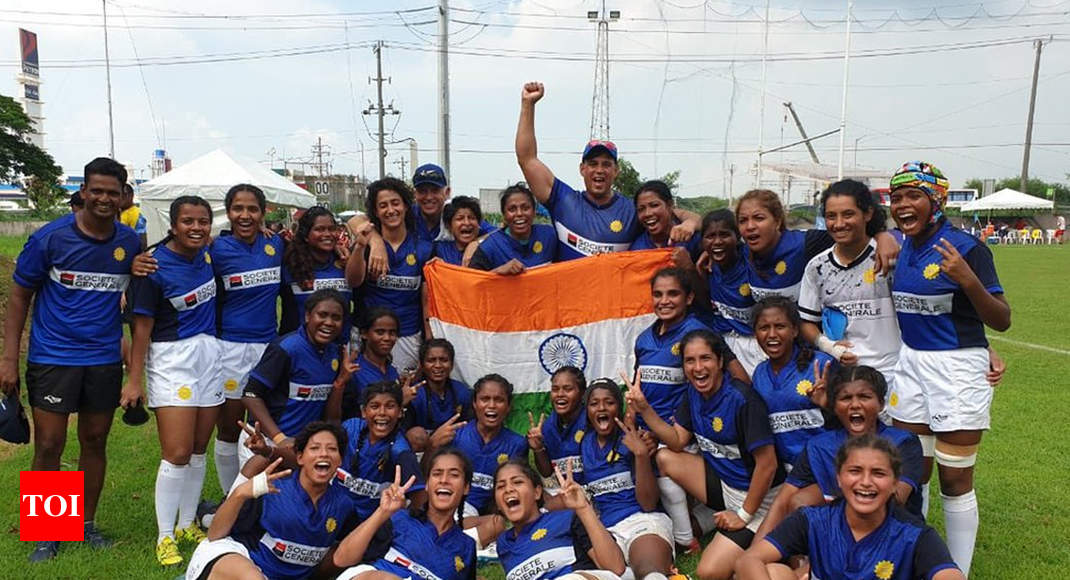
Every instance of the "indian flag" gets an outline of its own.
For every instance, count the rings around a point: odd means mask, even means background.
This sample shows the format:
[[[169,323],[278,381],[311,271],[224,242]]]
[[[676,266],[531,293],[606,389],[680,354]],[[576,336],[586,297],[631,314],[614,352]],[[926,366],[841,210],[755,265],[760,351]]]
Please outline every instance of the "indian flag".
[[[454,376],[470,385],[486,373],[499,373],[515,385],[515,394],[509,426],[524,434],[528,428],[526,411],[549,411],[548,396],[551,373],[566,364],[580,368],[589,380],[602,377],[617,379],[620,371],[629,372],[634,364],[634,343],[639,334],[654,321],[649,280],[657,269],[671,265],[671,249],[606,254],[535,268],[517,276],[506,276],[450,265],[436,259],[424,268],[428,299],[428,312],[433,335],[449,339],[457,351]]]

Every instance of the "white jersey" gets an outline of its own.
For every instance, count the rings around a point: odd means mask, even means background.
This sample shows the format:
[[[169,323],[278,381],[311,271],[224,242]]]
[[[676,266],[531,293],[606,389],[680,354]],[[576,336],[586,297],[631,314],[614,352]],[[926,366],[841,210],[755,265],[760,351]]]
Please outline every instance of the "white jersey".
[[[873,367],[889,377],[895,367],[901,342],[897,319],[891,292],[891,279],[875,270],[876,244],[872,239],[867,248],[851,264],[841,264],[834,255],[834,246],[818,254],[808,262],[802,279],[798,304],[801,317],[805,320],[821,325],[823,308],[833,308],[845,315],[847,322],[843,339],[852,343],[851,351],[858,356],[859,364]]]

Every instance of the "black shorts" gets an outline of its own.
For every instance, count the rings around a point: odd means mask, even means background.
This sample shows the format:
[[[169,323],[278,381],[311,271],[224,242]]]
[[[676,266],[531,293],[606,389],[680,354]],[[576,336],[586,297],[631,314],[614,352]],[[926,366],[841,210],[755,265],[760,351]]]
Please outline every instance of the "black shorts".
[[[703,462],[705,469],[705,483],[707,499],[706,506],[715,511],[723,511],[727,509],[724,502],[723,491],[721,485],[721,481],[709,463],[704,458]],[[745,527],[734,531],[727,531],[718,529],[716,533],[725,536],[742,549],[746,550],[752,543],[755,533]]]
[[[123,374],[122,363],[92,366],[64,366],[32,363],[28,363],[25,375],[29,402],[32,407],[56,413],[97,412],[113,412],[119,405]]]

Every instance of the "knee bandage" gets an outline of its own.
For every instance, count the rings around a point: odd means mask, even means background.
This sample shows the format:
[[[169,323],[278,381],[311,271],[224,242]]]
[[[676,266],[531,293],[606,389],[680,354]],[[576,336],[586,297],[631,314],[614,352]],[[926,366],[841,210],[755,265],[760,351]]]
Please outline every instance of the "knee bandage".
[[[979,445],[957,445],[938,440],[935,447],[935,458],[938,464],[944,466],[954,468],[971,468],[976,464],[977,452]]]

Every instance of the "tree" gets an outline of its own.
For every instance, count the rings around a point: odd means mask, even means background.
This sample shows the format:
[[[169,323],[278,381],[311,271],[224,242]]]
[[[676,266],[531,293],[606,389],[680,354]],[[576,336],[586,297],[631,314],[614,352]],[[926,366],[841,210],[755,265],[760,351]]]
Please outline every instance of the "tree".
[[[1066,184],[1055,182],[1046,182],[1040,179],[1032,178],[1027,181],[1027,194],[1044,199],[1053,199],[1057,203],[1070,203],[1070,188]],[[1020,183],[1020,177],[1014,176],[998,180],[995,185],[995,192],[1006,188],[1018,190]],[[965,187],[982,191],[984,182],[980,179],[975,178],[967,181]],[[1048,197],[1047,192],[1049,188],[1053,191],[1053,198]],[[1070,174],[1067,174],[1068,179],[1070,179]]]
[[[647,179],[641,177],[638,171],[630,162],[625,159],[618,160],[619,172],[617,177],[614,182],[614,189],[626,196],[630,198],[635,196],[639,188]],[[680,174],[679,169],[666,174],[659,179],[667,184],[670,190],[675,190]]]
[[[40,213],[50,211],[64,196],[63,190],[57,184],[62,171],[49,154],[29,141],[30,135],[36,133],[31,120],[16,101],[10,97],[0,95],[0,181],[11,182],[21,179],[28,198],[35,203],[36,210]]]

